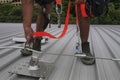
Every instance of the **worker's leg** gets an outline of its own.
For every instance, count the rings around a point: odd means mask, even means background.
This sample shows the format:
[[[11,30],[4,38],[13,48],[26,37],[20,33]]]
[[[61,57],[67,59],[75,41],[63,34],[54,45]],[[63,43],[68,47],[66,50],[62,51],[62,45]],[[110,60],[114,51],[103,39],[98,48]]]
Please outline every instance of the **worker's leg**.
[[[47,19],[48,21],[48,15],[51,11],[54,3],[53,1],[52,3],[44,5],[45,6],[41,6],[39,10],[39,14],[37,18],[37,23],[36,28],[37,26],[36,31],[44,31],[47,26],[48,22],[49,21],[46,22]]]
[[[89,30],[90,22],[88,17],[82,17],[80,9],[79,5],[80,7],[80,5],[79,3],[77,9],[78,7],[78,16],[80,31],[80,36],[82,44],[81,45],[82,49],[82,53],[86,54],[88,56],[93,56],[90,51],[90,48],[88,40],[89,34]],[[90,65],[95,63],[95,60],[93,59],[88,58],[84,58],[80,60],[85,64]]]
[[[89,29],[90,23],[88,17],[84,18],[83,17],[79,17],[79,21],[80,31],[80,35],[82,43],[87,42],[88,42],[89,33]]]
[[[36,27],[36,31],[39,32],[43,32],[46,28],[49,22],[48,15],[51,11],[53,6],[54,2],[51,2],[51,3],[43,5],[42,4],[39,10],[39,14],[37,18]],[[42,39],[40,36],[39,38],[35,38],[34,45],[34,49],[40,51],[41,49],[41,39]]]

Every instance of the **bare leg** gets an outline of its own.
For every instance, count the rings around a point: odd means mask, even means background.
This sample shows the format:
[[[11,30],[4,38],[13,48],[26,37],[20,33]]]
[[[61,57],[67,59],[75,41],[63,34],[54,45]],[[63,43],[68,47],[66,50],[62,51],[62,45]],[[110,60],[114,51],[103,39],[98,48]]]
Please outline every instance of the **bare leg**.
[[[80,35],[82,43],[87,42],[88,42],[89,32],[89,30],[90,22],[88,17],[82,17],[80,13],[81,13],[79,5],[80,5],[79,3],[77,9],[78,7],[78,17],[80,30]]]
[[[89,34],[89,30],[90,22],[88,17],[82,17],[81,15],[80,6],[79,8],[80,4],[77,5],[78,11],[78,16],[80,31],[80,35],[82,43],[81,45],[82,49],[82,53],[85,54],[86,54],[86,56],[94,57],[93,56],[91,53],[89,44],[88,40]],[[84,57],[86,58],[81,58],[82,63],[86,64],[87,65],[91,65],[95,63],[95,59]]]
[[[48,15],[52,9],[54,1],[53,3],[47,4],[43,6],[41,6],[39,10],[39,14],[37,18],[36,27],[36,31],[39,32],[43,32],[47,26],[48,22],[46,24],[46,18],[48,18]],[[33,48],[36,50],[40,51],[41,49],[41,41],[42,37],[38,38],[35,38],[34,44]]]
[[[54,2],[52,3],[44,5],[46,6],[41,6],[39,10],[39,14],[37,18],[36,31],[44,31],[44,27],[43,29],[44,23],[44,14],[45,14],[47,18],[49,16],[47,15],[51,12]],[[45,9],[45,13],[44,10],[43,9]]]

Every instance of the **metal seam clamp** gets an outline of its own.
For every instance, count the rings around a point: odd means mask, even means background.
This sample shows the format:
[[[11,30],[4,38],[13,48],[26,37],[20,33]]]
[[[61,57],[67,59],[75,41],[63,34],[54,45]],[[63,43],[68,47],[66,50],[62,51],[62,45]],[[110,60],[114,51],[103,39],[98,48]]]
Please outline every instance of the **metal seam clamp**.
[[[40,51],[38,51],[31,49],[27,47],[26,47],[26,43],[25,46],[25,47],[20,47],[12,46],[8,46],[0,47],[0,49],[6,48],[13,49],[25,49],[33,52],[31,57],[30,61],[25,62],[19,65],[18,65],[10,71],[10,73],[18,75],[20,75],[32,77],[39,78],[39,80],[47,80],[50,75],[54,69],[55,68],[54,63],[47,62],[43,60],[41,60],[40,56],[42,52]]]

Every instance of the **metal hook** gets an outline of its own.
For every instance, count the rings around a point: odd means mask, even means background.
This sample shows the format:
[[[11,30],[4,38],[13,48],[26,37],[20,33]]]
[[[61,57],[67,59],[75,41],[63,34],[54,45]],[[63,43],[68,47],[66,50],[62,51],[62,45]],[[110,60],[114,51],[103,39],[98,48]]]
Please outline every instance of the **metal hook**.
[[[58,28],[62,27],[61,26],[61,20],[62,8],[62,4],[58,4],[60,5],[56,4],[56,12],[58,16],[57,19],[58,17]],[[59,12],[59,10],[60,10],[60,11]]]
[[[58,14],[62,14],[62,4],[58,4],[60,5],[56,4],[56,13]],[[60,10],[60,11],[59,12],[59,10]]]

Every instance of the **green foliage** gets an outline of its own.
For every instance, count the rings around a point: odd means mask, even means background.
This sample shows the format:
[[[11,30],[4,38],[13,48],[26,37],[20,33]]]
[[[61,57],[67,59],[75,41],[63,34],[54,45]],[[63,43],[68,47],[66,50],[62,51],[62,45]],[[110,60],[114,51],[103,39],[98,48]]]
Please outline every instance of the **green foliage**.
[[[22,16],[21,13],[22,15],[21,8],[20,6],[15,6],[11,4],[7,3],[3,3],[5,4],[0,4],[0,22],[22,22]]]
[[[15,7],[11,8],[9,13],[8,14],[9,16],[13,15],[12,16],[16,15],[14,16],[21,16],[22,13],[21,8],[22,7],[14,6]]]
[[[106,15],[92,19],[91,20],[93,24],[120,24],[120,14],[119,16],[120,12],[120,8],[118,6],[117,9],[115,3],[111,2],[110,2],[108,6],[109,6],[109,9],[107,15]],[[120,2],[120,1],[119,0],[119,2]]]
[[[94,24],[120,24],[120,0],[110,0],[109,5],[109,10],[107,15],[99,17],[91,18],[91,23]],[[21,6],[15,6],[9,3],[5,3],[3,4],[4,3],[0,4],[0,22],[22,22],[22,13]],[[63,12],[61,16],[61,21],[64,25],[66,15],[67,9],[68,0],[62,0]],[[70,14],[71,12],[70,18],[70,22],[68,23],[75,24],[76,18],[74,4],[74,2],[71,2],[71,10]],[[51,16],[51,23],[52,23],[56,24],[57,22],[57,15],[55,9],[55,5],[54,7],[51,13],[50,12]],[[37,5],[35,5],[35,7],[33,15],[33,22],[36,22],[36,19],[38,14],[39,6]]]

